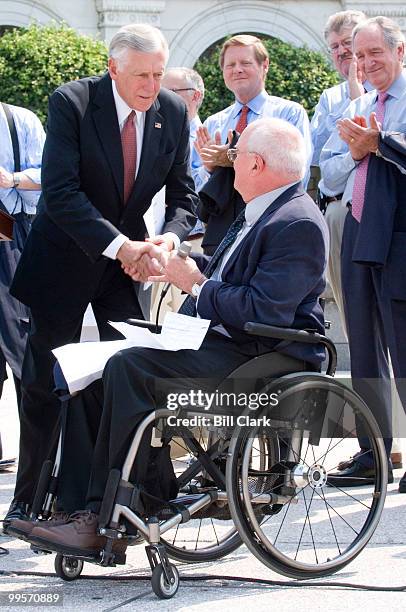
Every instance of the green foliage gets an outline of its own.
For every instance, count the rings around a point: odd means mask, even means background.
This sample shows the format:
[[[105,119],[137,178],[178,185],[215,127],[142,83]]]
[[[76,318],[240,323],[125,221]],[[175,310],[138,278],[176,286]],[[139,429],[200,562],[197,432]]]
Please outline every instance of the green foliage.
[[[78,34],[76,31],[64,25],[53,25],[42,27],[34,25],[27,28],[13,29],[0,37],[0,100],[12,104],[28,108],[36,113],[43,123],[46,119],[48,98],[56,87],[66,82],[84,77],[103,73],[107,65],[107,50],[104,43]]]
[[[270,94],[298,102],[303,105],[311,116],[323,90],[336,84],[340,81],[339,76],[322,53],[313,51],[305,47],[296,47],[275,38],[267,38],[261,37],[268,50],[270,62],[266,83],[266,89]],[[201,75],[205,84],[205,98],[199,113],[202,119],[226,107],[234,101],[234,95],[225,87],[218,61],[222,40],[218,45],[210,50],[208,54],[201,57],[194,67]]]

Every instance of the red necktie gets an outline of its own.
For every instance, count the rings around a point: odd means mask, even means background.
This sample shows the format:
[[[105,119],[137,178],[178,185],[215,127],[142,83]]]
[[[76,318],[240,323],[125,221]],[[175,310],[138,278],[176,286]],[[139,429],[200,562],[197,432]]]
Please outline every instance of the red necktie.
[[[137,153],[136,130],[134,123],[135,110],[132,110],[128,116],[121,131],[121,135],[124,169],[124,204],[126,204],[133,187],[135,179]]]
[[[359,223],[361,220],[364,204],[366,183],[370,154],[366,155],[357,166],[355,177],[352,198],[352,215]],[[388,93],[378,93],[378,101],[376,109],[376,117],[378,122],[383,125],[385,110],[385,102],[388,96]]]
[[[247,117],[249,110],[250,110],[248,106],[244,105],[241,110],[240,113],[239,119],[235,128],[235,129],[240,135],[243,131],[247,126]]]

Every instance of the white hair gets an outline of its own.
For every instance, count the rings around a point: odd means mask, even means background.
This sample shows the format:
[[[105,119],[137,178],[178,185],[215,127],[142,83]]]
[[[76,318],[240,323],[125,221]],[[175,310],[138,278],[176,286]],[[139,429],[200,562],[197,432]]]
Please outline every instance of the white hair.
[[[247,151],[259,154],[263,159],[268,167],[275,173],[290,177],[293,181],[302,179],[305,174],[306,168],[306,154],[304,138],[299,130],[293,125],[284,120],[276,118],[262,118],[250,124],[250,133],[248,137],[247,147]]]
[[[148,24],[137,24],[124,25],[113,37],[109,46],[109,57],[113,58],[117,60],[121,60],[129,48],[143,53],[154,53],[163,50],[168,58],[169,52],[167,41],[160,30]]]
[[[372,17],[356,26],[352,33],[353,42],[358,33],[366,29],[376,26],[381,30],[386,46],[391,50],[395,49],[401,44],[405,43],[405,38],[398,23],[387,17],[383,16],[375,16],[377,17]]]

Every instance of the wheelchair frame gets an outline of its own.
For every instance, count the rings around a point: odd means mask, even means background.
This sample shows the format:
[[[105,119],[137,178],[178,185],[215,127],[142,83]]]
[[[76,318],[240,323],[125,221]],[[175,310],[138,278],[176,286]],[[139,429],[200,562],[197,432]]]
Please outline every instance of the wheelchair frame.
[[[179,585],[179,575],[175,565],[170,563],[165,545],[160,540],[167,531],[188,521],[195,514],[216,501],[230,502],[229,486],[234,486],[233,502],[230,506],[231,515],[241,538],[261,561],[281,573],[295,577],[312,578],[316,575],[325,575],[337,570],[337,564],[328,566],[320,573],[304,570],[288,573],[278,559],[269,563],[252,538],[252,534],[247,535],[247,527],[239,509],[239,500],[247,508],[246,503],[273,508],[282,507],[293,502],[292,487],[297,486],[305,478],[303,469],[297,461],[303,439],[303,430],[292,433],[292,442],[285,461],[287,468],[277,492],[262,492],[254,497],[248,492],[247,483],[242,482],[242,490],[236,488],[232,465],[236,463],[235,454],[238,440],[231,443],[228,452],[226,475],[226,487],[218,487],[202,492],[197,499],[164,521],[157,516],[150,516],[145,520],[134,511],[137,486],[130,484],[130,475],[142,438],[148,427],[158,419],[164,419],[174,413],[168,409],[158,409],[143,419],[136,432],[121,470],[112,470],[109,476],[99,518],[99,533],[107,538],[105,549],[95,557],[79,557],[57,554],[55,565],[57,575],[66,580],[72,580],[80,576],[84,560],[106,566],[124,563],[125,559],[117,559],[113,551],[114,542],[126,536],[120,521],[124,518],[140,532],[148,543],[146,551],[152,573],[152,587],[157,596],[164,599],[174,597]],[[329,339],[314,331],[286,329],[261,324],[247,323],[244,330],[251,334],[272,337],[290,342],[321,343],[328,351],[328,361],[326,374],[303,372],[286,376],[273,383],[277,389],[279,381],[295,381],[295,377],[322,382],[325,388],[338,388],[338,383],[333,378],[337,361],[334,344]],[[50,514],[58,476],[61,447],[60,437],[56,462],[47,466],[45,478],[51,479],[51,487],[40,482],[33,507],[34,515],[46,518]],[[385,500],[387,473],[387,466],[381,458],[385,455],[382,440],[377,439],[376,446],[381,480],[384,484],[376,496],[377,502],[371,522],[356,551],[347,559],[343,559],[340,568],[347,563],[362,550],[374,532]],[[218,468],[207,451],[202,454],[213,463],[213,481],[217,482]],[[379,431],[373,418],[366,407],[367,421],[372,422],[372,431]],[[142,326],[156,329],[156,325],[141,321]],[[210,471],[210,463],[202,462],[201,467]],[[251,523],[256,522],[255,513],[251,517]],[[312,473],[312,478],[316,478],[317,467]],[[351,395],[362,401],[351,391]],[[139,321],[130,320],[133,325]],[[34,550],[39,551],[37,547],[32,546]]]

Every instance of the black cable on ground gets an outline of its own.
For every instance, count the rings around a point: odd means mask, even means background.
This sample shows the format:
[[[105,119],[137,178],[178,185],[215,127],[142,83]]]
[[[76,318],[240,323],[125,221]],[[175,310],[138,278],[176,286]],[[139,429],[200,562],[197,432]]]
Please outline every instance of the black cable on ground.
[[[323,588],[348,589],[357,590],[391,592],[406,592],[406,586],[391,587],[341,582],[317,582],[312,580],[300,581],[288,580],[290,581],[276,580],[270,580],[259,578],[252,578],[223,575],[212,575],[208,575],[192,576],[184,575],[180,577],[180,582],[227,581],[270,586],[304,588],[308,588],[312,587]],[[113,575],[105,576],[99,575],[95,576],[87,575],[80,575],[77,579],[86,580],[136,581],[150,581],[150,575],[122,576]],[[30,571],[10,571],[0,570],[0,576],[25,576],[56,577],[54,573],[49,573]]]

